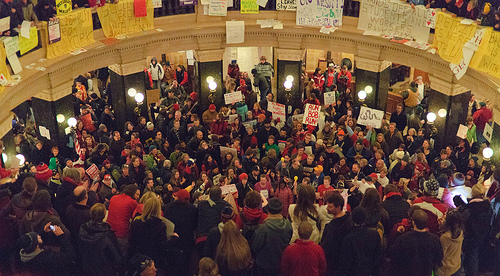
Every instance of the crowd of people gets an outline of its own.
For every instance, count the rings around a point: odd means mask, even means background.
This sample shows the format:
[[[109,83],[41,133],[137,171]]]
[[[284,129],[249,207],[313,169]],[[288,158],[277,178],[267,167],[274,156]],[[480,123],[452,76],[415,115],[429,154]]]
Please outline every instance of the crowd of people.
[[[460,275],[476,275],[485,270],[500,276],[500,220],[498,215],[500,192],[500,170],[488,161],[478,162],[477,156],[471,152],[484,141],[475,132],[491,120],[490,107],[472,97],[469,106],[468,132],[466,138],[447,142],[445,148],[436,148],[426,125],[422,106],[425,102],[421,77],[411,84],[404,101],[380,128],[357,125],[358,108],[351,100],[351,74],[346,66],[340,68],[332,62],[323,74],[319,69],[310,77],[303,72],[305,103],[322,104],[324,92],[336,91],[337,102],[324,108],[325,119],[320,126],[303,125],[302,121],[290,116],[284,121],[274,119],[267,107],[275,98],[270,83],[274,70],[263,56],[252,73],[254,81],[233,62],[224,84],[224,93],[243,92],[243,101],[224,106],[210,105],[205,112],[199,106],[197,93],[190,92],[185,69],[153,60],[148,72],[150,88],[162,88],[162,100],[151,109],[153,120],[141,116],[121,127],[116,125],[112,106],[94,92],[87,96],[91,77],[76,78],[73,92],[78,120],[63,146],[36,139],[34,133],[20,132],[16,137],[17,151],[25,156],[26,164],[20,168],[7,168],[2,160],[0,172],[0,269],[7,272],[30,271],[38,275],[185,275],[351,275]],[[105,88],[107,80],[103,77],[94,91]],[[294,110],[294,115],[302,114],[303,106]]]

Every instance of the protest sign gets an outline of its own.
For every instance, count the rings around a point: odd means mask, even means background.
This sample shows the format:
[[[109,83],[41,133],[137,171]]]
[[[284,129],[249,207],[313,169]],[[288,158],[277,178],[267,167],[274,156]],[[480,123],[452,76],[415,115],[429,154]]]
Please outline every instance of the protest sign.
[[[29,38],[27,38],[20,36],[19,39],[19,46],[21,55],[23,55],[28,52],[34,48],[38,45],[38,39],[37,28],[35,27],[31,27],[29,31]]]
[[[238,118],[239,114],[233,114],[229,115],[228,123],[230,124],[234,123],[235,119]]]
[[[438,10],[439,9],[429,9],[427,10],[426,21],[426,26],[430,28],[435,28],[436,22],[436,17]]]
[[[464,125],[460,124],[457,132],[456,136],[463,139],[466,139],[467,135],[468,127]]]
[[[241,91],[237,91],[233,92],[224,94],[225,104],[232,104],[237,102],[242,101],[242,95]]]
[[[8,16],[6,17],[5,17],[1,19],[0,20],[0,32],[2,32],[6,31],[10,29],[10,17]]]
[[[209,16],[227,16],[227,2],[232,0],[211,0],[209,6]]]
[[[468,42],[464,44],[462,50],[463,54],[463,58],[459,64],[450,63],[450,68],[453,72],[458,80],[466,73],[467,69],[472,58],[474,54],[481,42],[485,33],[485,29],[477,29],[474,35]]]
[[[485,127],[483,133],[484,138],[490,143],[491,143],[492,134],[493,130],[492,126],[488,123],[484,125],[486,126]]]
[[[237,189],[235,184],[228,184],[230,185],[225,185],[220,187],[222,192],[222,194],[226,194],[231,193],[231,194],[237,192]]]
[[[475,69],[479,71],[487,73],[495,77],[500,78],[500,60],[499,56],[500,50],[500,32],[495,31],[491,28],[484,28],[484,34],[482,40],[469,65],[470,67]]]
[[[328,92],[324,93],[324,106],[327,107],[336,103],[336,99],[335,96],[336,92]]]
[[[7,56],[10,56],[14,54],[18,51],[20,50],[19,45],[19,40],[18,36],[14,37],[5,37],[3,41],[4,41],[5,51],[6,49]]]
[[[342,16],[344,1],[342,0],[320,1],[315,1],[301,0],[297,2],[296,25],[313,26],[342,26]]]
[[[306,105],[304,115],[302,123],[304,124],[316,126],[318,123],[319,118],[320,114],[319,115],[321,107],[319,105],[307,104]]]
[[[14,74],[18,74],[21,70],[22,72],[22,67],[18,58],[16,54],[15,53],[13,54],[7,57],[7,58],[12,69],[14,73]]]
[[[269,102],[268,105],[268,111],[271,112],[272,112],[272,118],[275,119],[279,118],[281,123],[286,121],[285,105],[273,102]]]
[[[437,49],[438,54],[445,60],[454,64],[459,64],[463,58],[463,45],[473,37],[476,31],[477,24],[465,25],[460,23],[462,19],[460,18],[453,17],[449,14],[441,12],[438,12],[436,22],[435,32],[433,45],[438,48]]]
[[[367,106],[362,106],[360,110],[360,112],[357,123],[361,125],[365,125],[366,126],[370,125],[375,128],[380,128],[382,121],[385,112],[381,110],[378,110],[366,107]]]
[[[47,49],[47,58],[52,58],[66,54],[76,49],[81,48],[94,42],[92,16],[91,9],[79,9],[70,13],[59,16],[60,22],[60,30],[61,40],[57,43],[48,44]],[[105,6],[111,6],[110,4]]]
[[[31,23],[33,22],[24,20],[22,24],[22,26],[20,32],[20,37],[24,37],[29,39],[30,37],[30,33]]]
[[[152,0],[153,6],[153,8],[161,8],[162,6],[162,0]],[[180,0],[180,6],[187,5],[192,5],[194,1],[186,1]],[[189,2],[192,4],[187,4]]]
[[[244,42],[245,32],[245,22],[243,21],[226,21],[226,44],[235,44],[242,43]]]
[[[97,8],[97,12],[100,20],[103,31],[106,37],[114,37],[121,34],[127,34],[149,30],[154,28],[154,10],[152,1],[148,0],[146,9],[147,11],[147,16],[139,17],[135,17],[134,8],[134,0],[121,0],[116,4],[108,4]]]
[[[60,19],[58,18],[54,19],[56,20],[50,21],[48,23],[48,30],[49,44],[51,44],[57,42],[61,40],[60,25]]]
[[[198,0],[180,0],[180,6],[193,5],[198,5]],[[160,1],[161,4],[161,0],[154,0],[156,1]]]
[[[253,120],[245,122],[244,121],[243,125],[246,129],[251,128],[252,128],[257,124],[257,120]]]
[[[92,164],[86,171],[90,178],[94,180],[98,178],[99,176],[99,172],[100,172],[98,168],[95,164]]]
[[[219,180],[222,175],[220,173],[216,175],[212,178],[212,181],[214,185],[215,186],[219,185]]]
[[[358,22],[358,29],[364,30],[370,32],[380,33],[380,35],[386,35],[390,37],[396,36],[397,37],[409,39],[414,39],[418,41],[428,41],[430,29],[426,25],[427,10],[422,6],[417,6],[413,8],[406,3],[393,2],[382,0],[362,0],[360,8],[360,14]]]
[[[67,14],[68,13],[72,11],[72,1],[70,0],[58,0],[54,1],[56,2],[57,15]]]
[[[233,155],[234,158],[238,157],[237,152],[238,151],[234,148],[229,147],[225,147],[221,146],[220,148],[221,156],[224,160],[225,157],[228,153]]]
[[[276,10],[284,10],[295,11],[297,8],[296,0],[277,0],[276,5]]]
[[[243,14],[258,14],[259,12],[259,5],[257,4],[257,0],[241,0],[241,6],[240,13]]]

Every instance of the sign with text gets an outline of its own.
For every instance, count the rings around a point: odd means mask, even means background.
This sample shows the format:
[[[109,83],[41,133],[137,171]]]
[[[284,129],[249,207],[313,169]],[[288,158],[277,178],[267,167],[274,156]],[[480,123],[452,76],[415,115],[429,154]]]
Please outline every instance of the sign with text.
[[[99,171],[98,167],[94,164],[92,164],[86,171],[90,178],[94,180],[98,178],[99,176]]]
[[[226,21],[226,44],[235,44],[242,43],[244,42],[245,30],[245,22],[243,21]]]
[[[162,0],[152,0],[153,6],[153,8],[161,8],[162,6]],[[180,3],[181,7],[183,5],[189,5],[184,3],[186,3],[186,2],[181,0]],[[193,1],[189,1],[190,3],[195,2]]]
[[[211,0],[209,6],[209,13],[208,11],[209,16],[227,16],[227,4],[228,0]]]
[[[316,126],[318,123],[318,119],[319,121],[321,107],[320,105],[306,104],[305,110],[302,123],[304,124]]]
[[[441,12],[438,12],[436,22],[435,32],[433,45],[437,47],[437,51],[441,58],[453,64],[460,64],[464,57],[463,54],[463,45],[473,37],[476,31],[477,25],[476,23],[468,25],[461,24],[462,18],[453,17],[449,14]]]
[[[110,38],[122,34],[127,34],[149,30],[154,28],[154,8],[151,0],[146,1],[146,5],[147,15],[142,17],[136,17],[134,11],[134,0],[121,0],[116,4],[105,5],[96,9],[102,26],[103,31],[106,37]]]
[[[234,158],[238,157],[238,154],[237,149],[229,147],[225,147],[221,146],[220,148],[221,156],[224,160],[225,157],[228,153],[234,156],[232,157]]]
[[[180,6],[191,5],[198,5],[198,0],[180,0]],[[161,3],[161,0],[160,1]]]
[[[470,67],[475,69],[479,71],[487,73],[495,77],[500,78],[500,32],[495,31],[491,28],[485,28],[483,38],[469,65]]]
[[[222,194],[226,194],[230,193],[232,194],[238,191],[237,190],[237,189],[235,184],[228,184],[230,185],[225,185],[220,187],[222,192]]]
[[[258,14],[259,12],[259,5],[257,4],[257,0],[241,0],[241,6],[240,13],[243,14]]]
[[[467,135],[468,127],[464,125],[460,124],[457,132],[456,136],[462,139],[466,139],[467,137]]]
[[[286,10],[295,11],[297,8],[296,0],[277,0],[276,5],[276,10]]]
[[[5,17],[1,19],[0,20],[0,32],[2,32],[6,31],[10,29],[10,17],[8,16],[6,17]]]
[[[93,26],[91,9],[79,9],[67,14],[59,16],[60,22],[60,32],[61,40],[57,43],[49,44],[47,47],[47,58],[52,58],[66,54],[95,42],[93,35]],[[111,6],[110,4],[105,6]]]
[[[324,93],[324,106],[327,107],[336,103],[336,92],[328,92]]]
[[[462,61],[458,64],[450,63],[450,68],[453,72],[458,80],[465,74],[467,70],[471,60],[474,54],[481,42],[485,33],[485,29],[477,29],[474,35],[468,42],[464,44],[462,49],[463,57]]]
[[[491,141],[493,129],[489,123],[485,124],[485,127],[483,133],[484,138],[490,143],[491,143]]]
[[[429,9],[427,10],[426,21],[426,26],[430,28],[435,28],[436,22],[436,17],[438,10],[439,9]]]
[[[397,37],[409,39],[414,39],[418,41],[428,41],[430,29],[426,25],[427,10],[422,6],[416,6],[413,8],[406,3],[391,2],[384,0],[361,0],[360,13],[358,24],[358,29],[364,30],[370,32],[380,33],[382,35],[386,35],[390,37]]]
[[[38,45],[38,39],[37,28],[35,27],[31,27],[29,31],[29,38],[27,38],[20,36],[19,39],[19,46],[21,55],[23,55],[28,52],[34,48]]]
[[[286,122],[286,115],[285,110],[285,106],[286,105],[273,102],[269,102],[268,105],[268,111],[271,112],[272,112],[272,118],[276,120],[276,119],[280,118],[280,122]]]
[[[57,18],[56,19],[52,21],[48,21],[48,30],[49,44],[51,44],[57,42],[61,40],[60,24],[60,20],[61,19]]]
[[[234,92],[224,94],[225,102],[225,104],[232,104],[243,100],[241,91],[236,91]]]
[[[297,3],[296,21],[296,25],[311,26],[342,26],[342,15],[344,4],[344,0],[317,1],[303,0],[298,0]]]
[[[68,13],[72,11],[72,1],[70,0],[58,0],[54,1],[56,2],[57,15],[67,14]]]
[[[360,110],[360,113],[357,122],[358,124],[367,126],[370,125],[375,128],[380,128],[382,121],[385,112],[381,110],[378,110],[362,106]]]
[[[16,35],[16,37],[5,37],[4,40],[4,44],[7,55],[8,56],[10,56],[14,54],[18,51],[20,50],[19,45],[19,39]]]

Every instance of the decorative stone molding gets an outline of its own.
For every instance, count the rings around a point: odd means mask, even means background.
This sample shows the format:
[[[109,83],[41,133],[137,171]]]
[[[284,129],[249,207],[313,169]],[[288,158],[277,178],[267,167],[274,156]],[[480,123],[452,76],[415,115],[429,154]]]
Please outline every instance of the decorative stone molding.
[[[195,55],[198,61],[202,62],[221,61],[223,60],[223,56],[225,51],[225,49],[220,49],[222,50],[201,51],[197,51],[196,50]]]
[[[287,49],[277,48],[275,49],[276,57],[274,57],[278,60],[298,61],[300,61],[303,59],[304,53],[305,50],[297,50]]]
[[[391,66],[392,62],[383,60],[381,61],[368,59],[356,56],[355,55],[356,66],[357,68],[373,72],[380,72],[384,70],[388,67]]]
[[[148,63],[146,58],[144,58],[144,59],[124,64],[114,64],[109,66],[108,68],[119,75],[124,76],[140,72],[144,70],[147,67]]]

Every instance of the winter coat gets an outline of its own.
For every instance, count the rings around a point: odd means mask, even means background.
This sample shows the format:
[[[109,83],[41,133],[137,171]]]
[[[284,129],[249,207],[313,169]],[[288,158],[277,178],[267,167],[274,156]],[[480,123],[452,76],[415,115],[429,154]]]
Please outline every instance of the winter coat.
[[[164,71],[162,65],[158,64],[157,60],[154,56],[151,61],[151,63],[148,70],[151,74],[153,80],[156,81],[162,80],[164,76]],[[153,63],[154,61],[154,65]]]
[[[293,231],[290,221],[285,218],[277,219],[271,219],[267,218],[264,223],[259,226],[253,235],[250,244],[255,257],[255,263],[257,267],[265,269],[274,269],[279,267],[281,258],[283,252],[289,244]]]
[[[401,194],[397,193],[388,193],[385,199],[382,203],[382,207],[386,210],[389,216],[389,228],[385,230],[390,230],[397,223],[401,222],[402,219],[408,217],[408,211],[410,207],[408,202],[402,198]]]
[[[193,247],[194,243],[193,237],[197,226],[197,219],[198,211],[196,207],[188,202],[182,202],[177,200],[170,203],[165,206],[164,216],[168,219],[175,224],[175,232],[179,235],[179,239],[176,244],[176,246],[185,249],[189,249]]]
[[[21,235],[23,235],[29,232],[35,232],[42,237],[42,239],[46,245],[51,245],[56,244],[55,234],[47,233],[44,230],[44,226],[49,222],[53,225],[57,225],[62,229],[64,233],[69,235],[69,231],[66,227],[61,221],[55,210],[50,210],[45,212],[41,212],[34,210],[32,210],[25,215],[21,223],[19,230]]]
[[[439,267],[437,271],[438,271],[437,275],[442,276],[449,276],[455,273],[460,269],[461,265],[461,261],[462,245],[464,237],[462,231],[457,238],[452,238],[451,232],[447,231],[440,236],[441,245],[443,249],[443,255],[444,257],[442,261],[442,266]]]
[[[485,199],[472,199],[468,204],[464,206],[462,210],[461,209],[464,228],[464,252],[467,252],[472,249],[481,246],[490,233],[490,224],[493,211],[489,200]]]
[[[351,231],[352,227],[352,222],[350,217],[350,213],[347,212],[344,216],[337,218],[332,219],[332,221],[325,226],[321,240],[321,247],[323,248],[328,266],[328,274],[334,273],[335,271],[339,271],[341,266],[342,261],[340,248],[341,248],[343,240]]]
[[[288,210],[290,205],[294,203],[292,191],[287,187],[283,188],[285,189],[276,189],[274,192],[274,197],[275,197],[279,198],[283,205],[282,212],[280,213],[284,216],[282,217],[288,218],[289,216]]]
[[[116,195],[111,198],[110,203],[108,209],[108,213],[107,222],[111,225],[112,229],[115,233],[118,238],[125,238],[129,236],[129,231],[130,219],[132,218],[132,214],[136,208],[138,203],[129,196],[124,194],[119,194],[121,195]]]
[[[207,236],[210,230],[211,229],[219,224],[222,211],[225,206],[231,206],[228,202],[221,200],[214,201],[210,199],[205,201],[201,201],[198,206],[198,234],[201,236]]]
[[[285,249],[281,262],[281,272],[283,276],[300,276],[304,275],[313,276],[318,276],[325,275],[326,269],[326,261],[323,249],[312,241],[305,241],[297,239],[294,243]]]
[[[67,207],[72,204],[76,202],[76,197],[74,194],[74,189],[80,185],[68,177],[64,177],[61,184],[56,191],[55,204],[54,206],[59,215],[64,219],[66,212]]]
[[[294,215],[294,211],[296,206],[296,204],[292,204],[289,208],[289,213],[292,223],[293,231],[293,235],[291,241],[290,239],[290,244],[294,243],[296,239],[299,239],[298,228],[298,227],[302,221],[297,217]],[[319,233],[319,229],[316,226],[316,221],[312,219],[312,218],[308,216],[306,221],[312,226],[313,230],[312,234],[311,235],[310,240],[316,243],[319,243],[320,239]],[[316,204],[314,205],[317,211],[319,211],[319,205]],[[318,219],[318,215],[316,215],[315,219]],[[314,214],[310,214],[311,216]]]
[[[378,232],[363,226],[357,226],[344,238],[341,249],[341,271],[343,271],[344,275],[351,275],[355,276],[360,275],[378,275],[382,260],[382,249],[381,240]]]
[[[75,249],[78,244],[78,238],[81,226],[89,221],[90,221],[90,207],[86,205],[80,205],[75,203],[70,205],[69,205],[65,213],[66,220],[64,220],[65,224],[70,232],[70,240]]]
[[[157,263],[159,267],[165,267],[165,263],[166,251],[168,247],[167,230],[167,226],[160,218],[152,217],[148,221],[143,221],[138,217],[131,223],[130,230],[129,245],[130,255],[140,254],[150,256]]]

